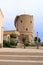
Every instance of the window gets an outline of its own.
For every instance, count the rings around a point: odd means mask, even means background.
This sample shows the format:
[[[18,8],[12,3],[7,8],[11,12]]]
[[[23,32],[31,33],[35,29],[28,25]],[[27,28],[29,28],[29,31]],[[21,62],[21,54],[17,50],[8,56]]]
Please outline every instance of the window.
[[[29,22],[32,23],[32,21]]]
[[[22,19],[21,22],[22,24]]]
[[[26,31],[28,31],[28,28],[26,28]]]

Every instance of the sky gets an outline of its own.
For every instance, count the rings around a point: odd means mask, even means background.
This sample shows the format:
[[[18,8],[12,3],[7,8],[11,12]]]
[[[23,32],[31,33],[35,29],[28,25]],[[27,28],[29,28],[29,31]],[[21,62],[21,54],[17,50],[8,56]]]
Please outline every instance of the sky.
[[[3,13],[4,17],[4,23],[3,21],[4,30],[16,30],[15,25],[14,27],[14,22],[15,18],[17,15],[26,14],[33,15],[34,19],[34,34],[36,37],[38,31],[38,35],[41,39],[42,42],[43,40],[43,28],[42,30],[43,26],[43,0],[0,0],[0,7]]]

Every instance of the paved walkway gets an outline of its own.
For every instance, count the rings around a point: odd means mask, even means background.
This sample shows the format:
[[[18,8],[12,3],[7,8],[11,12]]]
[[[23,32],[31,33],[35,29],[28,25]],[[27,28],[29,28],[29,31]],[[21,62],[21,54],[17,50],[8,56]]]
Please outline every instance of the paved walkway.
[[[24,48],[26,49],[20,48],[0,48],[0,52],[32,52],[37,53],[35,52],[43,53],[43,48],[40,47],[40,49],[36,49],[36,48],[31,47],[29,48]]]

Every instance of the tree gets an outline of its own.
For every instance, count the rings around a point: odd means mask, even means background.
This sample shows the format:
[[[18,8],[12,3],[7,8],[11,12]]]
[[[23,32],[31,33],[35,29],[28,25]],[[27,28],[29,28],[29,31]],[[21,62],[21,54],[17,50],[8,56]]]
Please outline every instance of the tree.
[[[42,39],[38,38],[38,42],[42,41],[40,40]]]
[[[39,37],[35,37],[34,40],[37,46],[37,49],[39,49],[39,44],[41,40]]]
[[[35,37],[34,39],[35,43],[36,41],[40,42],[42,40],[38,37],[39,38]]]
[[[17,37],[16,34],[10,34],[10,38],[16,38]]]

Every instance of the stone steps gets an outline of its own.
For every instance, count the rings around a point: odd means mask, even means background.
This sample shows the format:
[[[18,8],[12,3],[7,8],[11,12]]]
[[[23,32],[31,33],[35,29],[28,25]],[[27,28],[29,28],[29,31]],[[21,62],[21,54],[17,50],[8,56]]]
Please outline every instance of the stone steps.
[[[43,56],[43,53],[41,53],[35,52],[37,53],[31,52],[0,52],[0,55],[30,55],[35,56],[33,55],[38,56],[36,55],[40,56]]]
[[[30,55],[35,56],[33,55],[43,56],[43,50],[37,49],[26,49],[16,48],[18,49],[12,48],[3,48],[1,49],[0,50],[0,55]]]
[[[0,48],[0,65],[43,65],[43,50],[30,49],[7,49],[1,50]]]
[[[0,65],[43,65],[43,61],[33,61],[27,60],[29,61],[19,60],[0,60]]]
[[[35,61],[33,60],[38,61],[42,61],[43,60],[43,56],[33,56],[29,55],[31,56],[27,55],[0,55],[0,60],[28,60],[26,61],[31,60]]]

